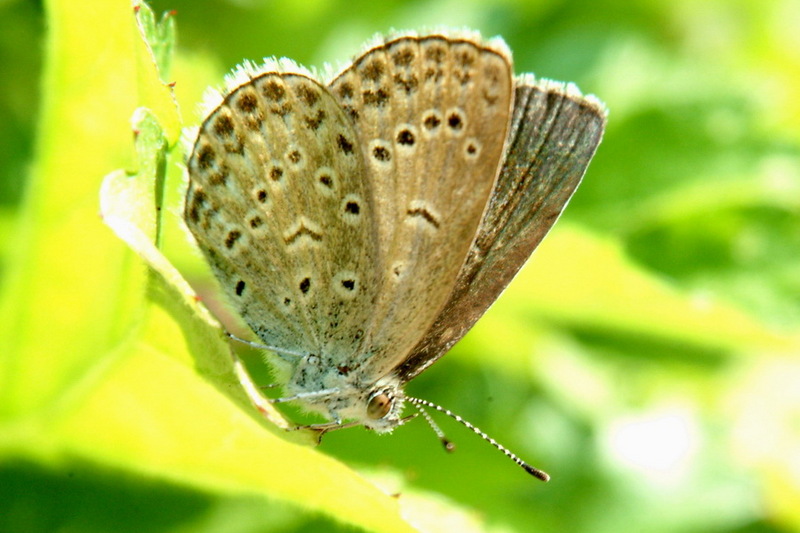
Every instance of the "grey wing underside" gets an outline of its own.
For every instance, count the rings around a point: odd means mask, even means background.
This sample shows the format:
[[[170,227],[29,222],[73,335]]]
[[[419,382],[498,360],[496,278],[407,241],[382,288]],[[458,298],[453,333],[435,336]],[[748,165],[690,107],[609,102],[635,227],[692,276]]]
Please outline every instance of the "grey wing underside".
[[[447,303],[422,339],[394,372],[402,382],[407,382],[431,365],[465,335],[507,286],[555,222],[580,182],[602,137],[606,120],[605,108],[596,99],[581,96],[576,89],[550,82],[539,83],[527,76],[516,79],[515,100],[507,152],[493,195],[485,213],[477,235]]]

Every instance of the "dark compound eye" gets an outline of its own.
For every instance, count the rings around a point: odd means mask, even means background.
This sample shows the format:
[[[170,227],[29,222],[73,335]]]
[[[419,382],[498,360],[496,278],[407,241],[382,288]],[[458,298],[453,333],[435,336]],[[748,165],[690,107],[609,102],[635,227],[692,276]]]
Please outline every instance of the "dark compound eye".
[[[391,398],[387,394],[382,392],[382,393],[372,396],[367,407],[367,415],[372,419],[376,420],[385,417],[390,411],[393,403]]]

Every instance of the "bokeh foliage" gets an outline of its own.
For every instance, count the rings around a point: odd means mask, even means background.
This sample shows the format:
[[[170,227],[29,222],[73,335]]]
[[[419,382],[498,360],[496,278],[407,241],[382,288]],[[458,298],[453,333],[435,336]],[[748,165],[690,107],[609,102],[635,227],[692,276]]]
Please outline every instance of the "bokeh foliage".
[[[257,2],[158,0],[148,50],[127,1],[17,1],[1,3],[0,140],[4,145],[0,189],[0,531],[320,531],[359,526],[370,530],[645,531],[800,532],[800,98],[800,6],[791,0],[682,2],[370,1]],[[604,142],[565,215],[500,301],[453,352],[408,386],[411,394],[444,404],[554,476],[550,485],[538,484],[454,422],[440,421],[459,451],[444,454],[426,425],[418,421],[382,438],[360,429],[333,432],[316,449],[261,422],[239,393],[216,329],[163,272],[150,271],[99,218],[102,177],[119,168],[104,184],[105,199],[158,243],[177,269],[212,303],[215,285],[178,225],[181,148],[176,144],[179,128],[199,121],[196,109],[203,90],[243,59],[286,55],[308,66],[342,62],[375,32],[442,25],[470,27],[505,38],[514,52],[517,71],[574,82],[605,100],[611,112]],[[257,354],[244,354],[257,382],[270,382]],[[152,51],[164,81],[174,81],[177,104],[157,76]]]

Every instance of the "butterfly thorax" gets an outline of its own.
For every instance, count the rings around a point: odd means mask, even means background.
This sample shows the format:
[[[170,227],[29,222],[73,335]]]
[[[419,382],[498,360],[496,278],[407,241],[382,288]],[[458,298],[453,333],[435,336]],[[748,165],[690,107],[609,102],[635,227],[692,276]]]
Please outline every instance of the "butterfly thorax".
[[[371,383],[367,378],[368,374],[355,362],[351,364],[333,364],[329,357],[309,353],[296,367],[285,388],[286,394],[296,398],[298,403],[310,411],[319,413],[328,418],[336,425],[346,422],[353,422],[380,433],[389,432],[402,423],[400,415],[403,407],[403,394],[399,379],[391,374]]]

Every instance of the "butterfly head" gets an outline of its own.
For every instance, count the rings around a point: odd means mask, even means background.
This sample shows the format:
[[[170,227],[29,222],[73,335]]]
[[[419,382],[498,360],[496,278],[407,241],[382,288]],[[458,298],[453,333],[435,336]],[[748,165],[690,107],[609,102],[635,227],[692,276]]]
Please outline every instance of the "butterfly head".
[[[397,384],[392,382],[384,383],[379,382],[366,399],[365,414],[362,419],[363,425],[369,429],[381,433],[390,432],[395,428],[404,423],[407,419],[401,417],[404,401],[403,392]]]

